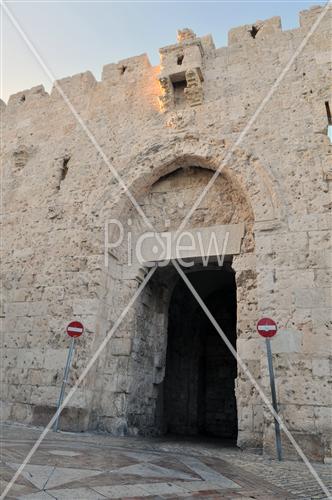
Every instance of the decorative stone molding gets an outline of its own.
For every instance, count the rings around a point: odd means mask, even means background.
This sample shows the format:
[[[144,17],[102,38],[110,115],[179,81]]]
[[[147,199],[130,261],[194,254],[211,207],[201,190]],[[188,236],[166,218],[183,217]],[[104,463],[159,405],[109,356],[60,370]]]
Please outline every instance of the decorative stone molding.
[[[191,69],[186,72],[186,76],[187,86],[184,91],[188,102],[192,107],[202,104],[203,100],[203,89],[200,75],[196,69]]]
[[[181,111],[174,111],[168,114],[167,118],[165,122],[165,123],[167,127],[172,129],[181,130],[186,128],[191,124],[193,123],[195,116],[195,112],[192,110],[183,110]]]
[[[162,95],[159,98],[160,106],[162,111],[167,111],[173,107],[174,101],[174,92],[172,83],[169,77],[164,77],[159,80],[162,91]]]

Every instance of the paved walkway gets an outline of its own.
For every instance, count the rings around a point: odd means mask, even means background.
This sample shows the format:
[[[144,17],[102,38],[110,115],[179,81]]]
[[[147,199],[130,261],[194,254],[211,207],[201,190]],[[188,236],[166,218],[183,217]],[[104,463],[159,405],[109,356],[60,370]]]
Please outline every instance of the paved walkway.
[[[70,500],[125,499],[222,499],[242,500],[247,499],[281,499],[304,498],[309,499],[326,498],[313,478],[302,463],[289,461],[281,463],[233,448],[222,447],[214,442],[181,441],[169,439],[122,438],[93,434],[54,433],[50,432],[28,464],[6,498],[11,499],[39,500],[66,499]],[[4,425],[2,439],[1,490],[2,492],[40,434],[41,430],[22,426]],[[316,469],[322,480],[332,488],[331,471],[327,465],[315,464]]]

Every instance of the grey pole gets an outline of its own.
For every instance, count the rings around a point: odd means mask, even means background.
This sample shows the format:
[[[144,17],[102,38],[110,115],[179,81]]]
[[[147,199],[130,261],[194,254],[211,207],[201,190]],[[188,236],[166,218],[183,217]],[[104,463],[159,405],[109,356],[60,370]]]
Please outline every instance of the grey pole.
[[[270,339],[266,337],[266,344],[268,363],[271,390],[272,400],[272,404],[275,411],[278,415],[278,408],[276,395],[275,382],[273,366],[271,346]],[[282,459],[282,450],[281,439],[280,428],[278,420],[274,417],[275,431],[275,435],[277,454],[278,460],[281,461]]]
[[[62,384],[59,398],[57,407],[57,411],[58,413],[53,428],[55,432],[58,430],[58,425],[61,411],[59,411],[60,406],[61,407],[64,397],[66,384],[67,384],[69,369],[70,369],[71,361],[74,349],[75,342],[75,338],[73,337],[72,337],[65,368],[63,381]]]

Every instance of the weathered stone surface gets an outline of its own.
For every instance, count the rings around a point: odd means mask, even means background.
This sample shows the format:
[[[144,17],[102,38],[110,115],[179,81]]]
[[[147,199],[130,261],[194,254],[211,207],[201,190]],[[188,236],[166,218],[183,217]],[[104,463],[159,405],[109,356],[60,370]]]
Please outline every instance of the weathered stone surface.
[[[31,423],[46,423],[56,405],[69,341],[65,334],[66,323],[75,318],[85,323],[85,334],[77,341],[69,385],[73,385],[145,277],[147,268],[128,265],[128,231],[134,239],[152,228],[134,208],[116,178],[116,170],[157,232],[176,231],[216,170],[221,172],[185,224],[187,229],[243,223],[245,233],[239,251],[228,264],[235,273],[237,304],[237,351],[269,396],[269,388],[264,345],[257,339],[256,323],[261,315],[273,316],[281,332],[275,340],[275,359],[280,405],[290,428],[316,457],[322,458],[330,453],[327,418],[331,394],[328,389],[331,312],[330,182],[327,174],[332,148],[326,133],[327,121],[324,101],[329,101],[330,8],[241,142],[232,147],[323,9],[319,7],[302,12],[300,28],[282,32],[278,17],[233,29],[229,35],[229,47],[215,48],[211,36],[199,37],[189,30],[180,31],[178,43],[161,49],[161,67],[151,67],[146,54],[105,66],[100,83],[88,72],[59,80],[49,96],[41,86],[12,95],[7,105],[1,104],[3,144],[2,171],[4,200],[2,266],[3,279],[1,316],[5,316],[2,366],[5,376],[1,389],[5,418]],[[73,400],[69,402],[64,425],[68,428],[97,428],[120,434],[159,433],[167,346],[168,308],[177,277],[171,266],[162,274],[156,273],[109,342]],[[259,395],[240,370],[235,384],[239,421],[238,444],[271,447],[273,432]],[[58,91],[60,85],[104,152],[101,156],[80,126]],[[111,247],[108,231],[111,219],[118,219],[124,227],[124,241],[116,248]]]

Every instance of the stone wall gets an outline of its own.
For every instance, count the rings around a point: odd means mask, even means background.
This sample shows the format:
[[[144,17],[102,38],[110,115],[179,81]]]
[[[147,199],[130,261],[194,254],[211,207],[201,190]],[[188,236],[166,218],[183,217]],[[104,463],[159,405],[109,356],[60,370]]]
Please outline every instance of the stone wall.
[[[118,185],[115,170],[160,226],[163,204],[150,210],[151,197],[157,195],[157,180],[182,167],[200,167],[205,175],[217,169],[323,9],[316,8],[300,13],[300,28],[282,32],[279,17],[230,30],[228,47],[215,48],[211,37],[185,38],[177,45],[162,49],[162,67],[151,67],[146,54],[105,66],[100,83],[88,72],[60,80],[49,95],[40,86],[11,96],[7,105],[1,105],[4,145],[2,156],[4,204],[3,227],[3,335],[2,392],[4,418],[27,423],[45,423],[54,408],[59,392],[68,345],[64,330],[69,320],[79,317],[87,328],[77,346],[70,383],[74,381],[144,276],[144,270],[125,268],[123,255],[109,256],[110,264],[104,269],[104,227],[110,217],[125,220],[133,213],[123,189]],[[238,294],[238,352],[264,387],[269,390],[265,356],[255,332],[257,317],[268,314],[277,320],[281,332],[274,345],[279,403],[289,428],[313,457],[329,457],[330,393],[326,382],[330,373],[328,329],[331,317],[330,273],[331,145],[326,134],[327,123],[325,101],[329,100],[329,72],[331,68],[330,8],[241,142],[227,158],[223,174],[210,192],[214,196],[196,212],[188,227],[204,223],[220,224],[237,216],[237,200],[232,191],[251,208],[242,214],[248,227],[247,248],[233,258]],[[163,377],[162,348],[149,357],[144,356],[157,338],[164,338],[167,296],[158,296],[152,283],[131,311],[107,349],[71,401],[63,425],[72,428],[103,428],[116,432],[138,432],[152,426],[157,398],[152,381]],[[263,445],[267,451],[273,442],[271,417],[263,413],[260,398],[239,372],[237,390],[240,446]],[[171,85],[174,72],[164,56],[189,49],[192,59],[185,73],[185,98],[175,107]],[[173,184],[164,191],[174,210],[170,218],[175,227],[185,213],[174,208],[175,200],[186,194],[185,209],[196,195],[194,170],[187,171],[188,192],[182,181],[179,197]],[[59,85],[86,125],[83,129],[58,91]],[[146,336],[147,348],[142,349],[142,330]],[[137,372],[142,389],[137,391]],[[252,243],[251,226],[254,232],[255,250]]]

